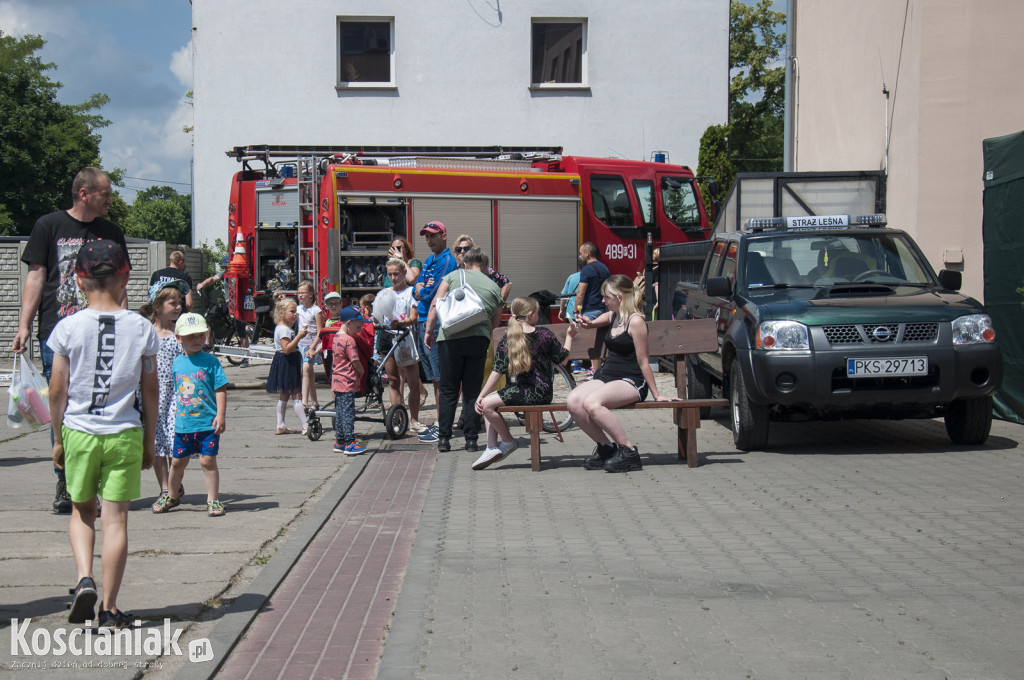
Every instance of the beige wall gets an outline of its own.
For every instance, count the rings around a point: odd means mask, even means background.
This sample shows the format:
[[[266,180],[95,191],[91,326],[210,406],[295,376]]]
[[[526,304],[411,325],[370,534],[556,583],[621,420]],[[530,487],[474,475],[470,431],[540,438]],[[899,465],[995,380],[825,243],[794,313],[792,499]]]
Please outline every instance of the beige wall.
[[[911,232],[934,267],[963,270],[965,293],[981,299],[983,286],[982,209],[982,139],[1024,130],[1024,90],[1020,66],[1024,61],[1024,41],[1019,40],[1019,29],[1024,23],[1024,1],[1010,0],[793,0],[796,10],[797,103],[794,130],[794,170],[807,171],[885,169],[886,99],[882,92],[883,82],[890,92],[888,104],[889,136],[887,211],[890,226]],[[963,252],[963,264],[943,263],[946,251]]]

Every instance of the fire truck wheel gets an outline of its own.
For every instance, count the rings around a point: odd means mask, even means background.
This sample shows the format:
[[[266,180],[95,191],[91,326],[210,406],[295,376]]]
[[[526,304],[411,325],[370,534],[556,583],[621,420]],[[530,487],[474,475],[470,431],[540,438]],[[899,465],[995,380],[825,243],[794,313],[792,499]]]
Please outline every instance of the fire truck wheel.
[[[398,439],[404,436],[408,430],[409,424],[409,417],[407,409],[404,404],[395,404],[388,409],[385,418],[385,425],[387,433],[390,439]]]

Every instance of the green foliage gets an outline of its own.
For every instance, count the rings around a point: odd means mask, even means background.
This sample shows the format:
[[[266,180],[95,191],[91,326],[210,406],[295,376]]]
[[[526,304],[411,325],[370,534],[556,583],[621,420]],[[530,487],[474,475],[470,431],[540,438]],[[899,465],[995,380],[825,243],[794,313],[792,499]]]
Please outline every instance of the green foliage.
[[[125,218],[120,224],[127,236],[163,241],[172,244],[191,244],[191,199],[189,194],[180,194],[170,186],[154,186],[138,192]]]
[[[18,39],[0,32],[0,135],[0,234],[28,234],[36,220],[44,214],[71,206],[71,183],[81,167],[100,166],[99,145],[102,137],[96,131],[110,123],[97,112],[110,99],[104,94],[94,94],[85,102],[74,105],[61,104],[56,98],[62,84],[49,78],[47,73],[55,64],[42,62],[36,54],[46,42],[37,34]]]
[[[218,271],[217,266],[228,253],[228,247],[222,239],[217,238],[212,246],[205,242],[197,246],[205,254],[205,270],[202,278],[204,279],[214,275]]]
[[[698,175],[715,177],[720,184],[720,195],[710,196],[702,185],[702,191],[706,202],[724,197],[737,172],[781,171],[783,162],[784,94],[785,68],[780,62],[780,56],[785,44],[785,33],[778,30],[785,20],[785,13],[771,10],[772,0],[758,0],[754,6],[733,0],[730,9],[730,54],[729,123],[708,127],[702,135],[698,160]]]

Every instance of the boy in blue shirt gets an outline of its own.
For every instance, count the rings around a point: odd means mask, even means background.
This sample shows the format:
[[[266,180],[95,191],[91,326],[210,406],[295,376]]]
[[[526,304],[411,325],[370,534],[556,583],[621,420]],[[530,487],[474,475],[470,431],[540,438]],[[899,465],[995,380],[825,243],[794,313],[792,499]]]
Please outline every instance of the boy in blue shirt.
[[[209,517],[219,517],[226,513],[219,499],[219,471],[217,463],[220,434],[225,431],[226,397],[227,379],[218,359],[202,350],[207,337],[208,327],[204,318],[196,313],[181,314],[175,325],[175,331],[184,353],[175,359],[172,365],[176,411],[174,444],[168,494],[157,501],[153,508],[153,513],[165,513],[180,505],[180,498],[173,496],[180,488],[185,469],[193,453],[200,455],[208,494],[207,509]]]

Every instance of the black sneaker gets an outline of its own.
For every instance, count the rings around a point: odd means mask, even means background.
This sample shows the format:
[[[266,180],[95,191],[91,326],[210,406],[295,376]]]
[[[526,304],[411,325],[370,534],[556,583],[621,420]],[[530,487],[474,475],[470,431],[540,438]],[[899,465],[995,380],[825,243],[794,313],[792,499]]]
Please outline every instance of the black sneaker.
[[[131,615],[123,611],[101,610],[99,614],[98,627],[101,631],[106,630],[128,628],[131,624]]]
[[[66,483],[64,479],[58,478],[56,485],[56,491],[54,500],[52,504],[52,509],[55,514],[71,514],[72,510],[72,502],[66,487]]]
[[[604,463],[604,471],[612,473],[634,471],[638,471],[642,470],[642,465],[637,447],[629,447],[618,445],[616,454]]]
[[[592,470],[603,469],[605,462],[614,456],[617,448],[615,444],[598,444],[591,455],[585,459],[582,465],[583,469]]]
[[[74,624],[83,624],[94,619],[94,607],[98,597],[94,580],[89,577],[82,577],[76,587],[68,592],[75,597],[69,606],[70,610],[68,617],[68,622]]]
[[[449,438],[443,437],[439,437],[437,443],[439,452],[447,452],[451,450]]]
[[[471,439],[467,438],[465,442],[465,450],[469,452],[475,452],[479,450],[478,439]]]

